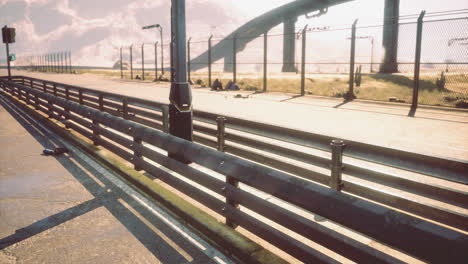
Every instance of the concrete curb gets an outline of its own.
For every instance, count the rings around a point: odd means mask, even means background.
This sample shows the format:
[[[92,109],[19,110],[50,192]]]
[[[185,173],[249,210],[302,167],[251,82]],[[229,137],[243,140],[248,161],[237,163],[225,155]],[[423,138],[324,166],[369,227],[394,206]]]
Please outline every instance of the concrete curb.
[[[199,235],[212,243],[221,251],[233,257],[239,261],[247,263],[270,264],[282,264],[287,262],[238,232],[230,228],[213,217],[170,191],[141,173],[135,170],[124,161],[114,154],[99,147],[94,146],[92,142],[75,132],[65,129],[64,125],[56,121],[47,118],[45,114],[40,113],[9,95],[4,96],[9,100],[53,131],[64,138],[72,144],[89,154],[104,166],[114,171],[134,189],[165,209],[176,218],[181,219],[186,223],[194,228]]]

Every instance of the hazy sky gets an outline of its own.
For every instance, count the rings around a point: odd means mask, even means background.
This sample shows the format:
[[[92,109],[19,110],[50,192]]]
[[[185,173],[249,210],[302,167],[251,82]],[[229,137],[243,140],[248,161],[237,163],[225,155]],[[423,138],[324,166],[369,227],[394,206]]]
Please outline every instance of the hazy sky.
[[[141,27],[148,24],[161,23],[164,27],[166,39],[168,41],[170,10],[170,0],[0,0],[0,24],[16,27],[17,31],[17,42],[12,46],[12,50],[19,55],[29,53],[43,53],[50,51],[71,50],[76,57],[74,61],[83,64],[105,64],[116,59],[116,48],[122,45],[127,45],[131,43],[154,42],[157,34],[154,30],[142,31]],[[217,36],[226,35],[249,20],[291,0],[187,0],[187,35],[196,39],[206,39],[211,33]],[[331,8],[326,16],[308,20],[304,18],[300,18],[297,24],[298,29],[307,23],[311,25],[350,25],[354,19],[359,18],[361,24],[376,23],[381,23],[382,19],[384,0],[357,0]],[[468,0],[401,0],[400,15],[419,13],[423,8],[429,12],[468,8]],[[4,59],[5,50],[2,44],[0,57]],[[281,25],[272,31],[281,31]]]

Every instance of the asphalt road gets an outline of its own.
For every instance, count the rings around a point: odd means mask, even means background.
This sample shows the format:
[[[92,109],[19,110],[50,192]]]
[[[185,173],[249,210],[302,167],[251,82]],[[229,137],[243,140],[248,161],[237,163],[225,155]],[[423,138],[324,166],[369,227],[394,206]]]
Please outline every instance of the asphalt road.
[[[204,263],[234,263],[193,232],[169,215],[165,211],[136,192],[124,183],[112,172],[101,166],[92,159],[26,115],[20,110],[0,96],[0,165],[0,263]],[[41,155],[44,148],[52,148],[56,146],[66,146],[71,152],[57,157]]]

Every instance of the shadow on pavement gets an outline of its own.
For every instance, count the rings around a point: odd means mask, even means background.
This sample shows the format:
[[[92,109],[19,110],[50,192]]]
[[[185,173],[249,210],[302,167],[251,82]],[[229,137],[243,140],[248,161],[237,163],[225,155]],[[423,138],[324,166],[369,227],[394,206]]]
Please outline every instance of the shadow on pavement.
[[[159,260],[163,263],[184,263],[188,262],[203,263],[216,263],[179,233],[165,223],[147,208],[126,193],[113,183],[102,173],[85,161],[74,152],[68,154],[54,157],[79,183],[81,183],[95,198],[56,214],[49,216],[15,232],[15,234],[0,239],[0,249],[2,249],[38,234],[89,212],[102,206],[106,208],[121,224]],[[27,115],[7,99],[0,92],[0,103],[45,149],[61,145],[56,136],[40,126],[37,121]],[[100,185],[95,179],[105,186]]]

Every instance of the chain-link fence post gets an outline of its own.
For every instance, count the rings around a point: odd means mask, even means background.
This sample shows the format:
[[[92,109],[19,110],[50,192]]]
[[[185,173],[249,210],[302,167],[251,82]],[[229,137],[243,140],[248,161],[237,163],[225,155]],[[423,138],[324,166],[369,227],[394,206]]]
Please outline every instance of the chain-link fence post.
[[[350,59],[349,80],[349,89],[346,95],[345,94],[345,99],[349,101],[355,99],[356,97],[354,93],[354,77],[355,57],[356,37],[356,25],[358,21],[357,18],[352,25],[351,36],[351,42]]]
[[[121,79],[123,79],[123,60],[122,47],[120,47],[120,71]]]
[[[60,59],[61,73],[64,73],[65,72],[64,63],[64,52],[60,52]]]
[[[72,58],[71,51],[69,51],[69,61],[70,69],[70,73],[72,73]]]
[[[155,77],[154,81],[156,82],[158,79],[158,73],[157,58],[157,50],[158,52],[157,48],[158,42],[155,42],[154,47],[154,55],[155,63],[154,61],[155,71]]]
[[[303,30],[302,33],[302,42],[301,67],[301,96],[304,96],[305,94],[305,69],[306,51],[306,34],[308,25],[306,25]]]
[[[422,40],[423,20],[426,11],[422,11],[419,16],[417,23],[416,47],[415,52],[414,76],[414,83],[413,92],[412,103],[410,111],[408,115],[412,117],[414,116],[418,105],[418,99],[420,71],[421,51]]]
[[[129,49],[130,51],[130,72],[131,80],[133,80],[133,60],[132,51],[133,45],[134,44],[130,45]]]
[[[142,43],[141,48],[142,64],[142,80],[145,80],[145,71],[144,64],[145,66],[144,59],[144,43]]]

